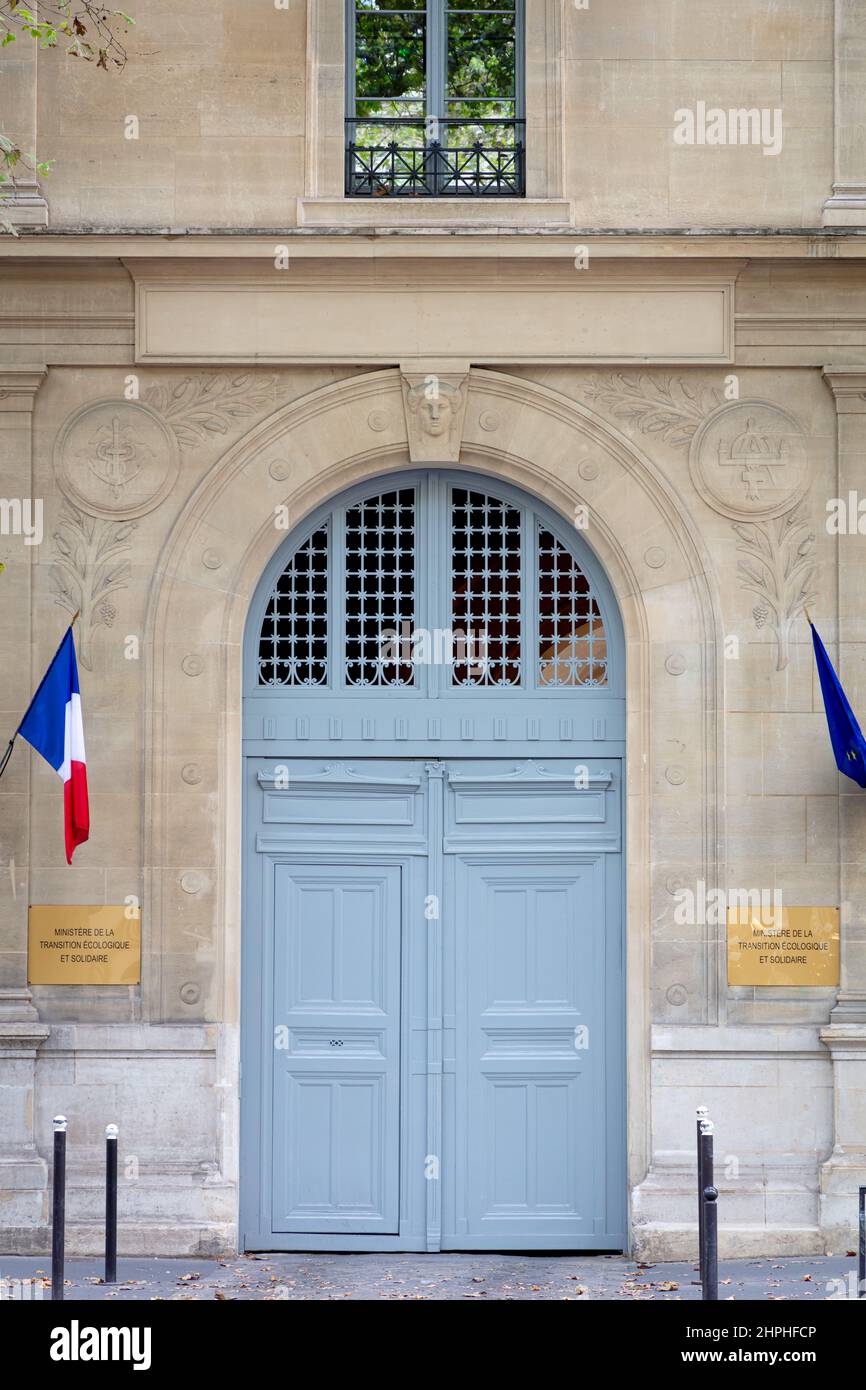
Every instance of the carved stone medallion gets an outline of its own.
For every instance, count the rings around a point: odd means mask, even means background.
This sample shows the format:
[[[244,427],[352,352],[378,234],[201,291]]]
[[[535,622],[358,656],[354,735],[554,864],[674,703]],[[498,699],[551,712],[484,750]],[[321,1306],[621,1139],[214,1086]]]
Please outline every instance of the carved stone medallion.
[[[793,416],[783,409],[763,401],[741,401],[723,405],[709,416],[697,430],[692,441],[689,462],[692,479],[697,491],[714,510],[733,520],[777,517],[801,500],[808,485],[808,473],[805,431]]]
[[[176,481],[179,464],[178,448],[174,434],[157,414],[144,403],[115,399],[86,405],[73,414],[64,424],[55,443],[54,464],[59,487],[72,502],[90,515],[107,518],[136,518],[156,508],[166,497]]]

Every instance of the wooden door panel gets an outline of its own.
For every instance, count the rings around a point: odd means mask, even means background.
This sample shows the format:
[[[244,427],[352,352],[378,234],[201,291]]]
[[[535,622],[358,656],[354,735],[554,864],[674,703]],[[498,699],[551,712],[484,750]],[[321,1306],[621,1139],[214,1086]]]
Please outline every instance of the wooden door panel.
[[[272,1188],[275,1231],[396,1233],[399,1227],[400,870],[397,866],[277,864],[275,869],[273,990],[275,1030]]]

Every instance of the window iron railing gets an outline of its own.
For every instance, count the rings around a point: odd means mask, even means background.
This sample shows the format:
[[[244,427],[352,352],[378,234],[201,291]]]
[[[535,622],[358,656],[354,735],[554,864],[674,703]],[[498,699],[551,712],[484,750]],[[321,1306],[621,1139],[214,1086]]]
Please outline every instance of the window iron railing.
[[[520,119],[477,119],[440,121],[436,139],[426,138],[426,126],[415,118],[354,117],[346,119],[345,190],[349,197],[523,197],[525,189],[524,121]],[[362,135],[374,129],[375,139],[356,139],[360,128]],[[394,140],[382,139],[381,132],[393,129]],[[486,138],[471,139],[472,132],[482,132]]]

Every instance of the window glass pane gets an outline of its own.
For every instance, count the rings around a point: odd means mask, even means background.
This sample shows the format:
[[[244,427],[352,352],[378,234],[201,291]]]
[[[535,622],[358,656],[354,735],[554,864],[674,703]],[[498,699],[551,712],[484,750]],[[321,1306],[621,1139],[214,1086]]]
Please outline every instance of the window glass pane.
[[[408,488],[384,492],[347,509],[345,535],[346,575],[346,684],[350,686],[412,686],[416,682],[411,661],[411,641],[415,620],[415,489]]]
[[[258,661],[259,685],[316,686],[328,684],[328,612],[328,526],[323,526],[314,532],[296,552],[278,579],[269,601],[260,633]]]
[[[452,599],[451,628],[455,654],[459,654],[459,642],[464,644],[465,660],[455,660],[452,672],[453,686],[518,686],[521,679],[521,511],[481,492],[455,488],[451,494]]]
[[[441,141],[450,148],[469,148],[477,142],[488,148],[512,149],[522,141],[522,126],[515,123],[514,118],[515,106],[513,102],[467,102],[449,101],[446,105],[445,119],[441,127]]]
[[[524,191],[524,129],[517,86],[518,7],[515,0],[435,0],[432,5],[420,0],[355,0],[353,9],[355,30],[354,85],[347,114],[346,192],[350,196],[522,196]],[[436,69],[427,85],[427,65],[431,57],[427,31],[428,11],[437,26],[432,38]]]
[[[384,100],[409,97],[423,101],[425,89],[426,20],[423,15],[393,13],[389,14],[359,12],[356,17],[355,85],[357,99]]]
[[[466,99],[514,98],[515,90],[515,32],[513,15],[473,12],[449,12],[447,24],[448,50],[446,96]]]
[[[539,598],[539,685],[544,686],[598,686],[607,684],[607,658],[606,639],[601,614],[587,578],[573,557],[547,529],[539,528],[537,535]]]

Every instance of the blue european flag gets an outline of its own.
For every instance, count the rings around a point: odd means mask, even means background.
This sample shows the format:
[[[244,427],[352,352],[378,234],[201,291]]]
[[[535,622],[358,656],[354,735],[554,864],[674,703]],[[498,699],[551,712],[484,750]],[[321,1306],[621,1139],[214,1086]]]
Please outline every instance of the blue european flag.
[[[816,629],[810,620],[814,649],[831,741],[837,765],[840,771],[854,780],[862,787],[866,787],[866,741]]]

